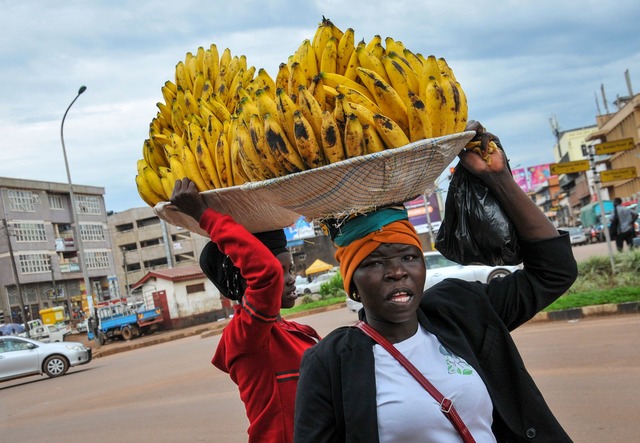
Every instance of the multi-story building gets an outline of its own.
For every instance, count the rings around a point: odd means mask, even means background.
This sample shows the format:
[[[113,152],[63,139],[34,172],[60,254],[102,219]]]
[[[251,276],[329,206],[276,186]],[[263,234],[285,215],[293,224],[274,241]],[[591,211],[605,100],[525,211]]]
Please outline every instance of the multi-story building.
[[[110,234],[107,225],[107,214],[104,201],[104,188],[73,184],[77,213],[80,239],[76,238],[75,224],[68,184],[0,177],[0,205],[2,224],[0,231],[0,323],[21,322],[38,318],[40,310],[60,306],[64,307],[67,318],[73,319],[88,309],[85,284],[85,270],[90,284],[89,292],[93,295],[94,303],[118,297]],[[81,245],[85,263],[81,263],[79,249]]]
[[[149,206],[129,209],[125,211],[109,214],[108,223],[114,245],[114,253],[116,265],[116,273],[121,295],[132,299],[140,298],[141,294],[132,293],[130,288],[149,272],[158,269],[181,267],[181,266],[198,264],[200,253],[209,239],[163,221],[154,212]]]
[[[640,94],[633,95],[630,90],[630,95],[626,97],[621,97],[615,102],[618,107],[617,112],[597,117],[598,130],[588,138],[594,143],[609,142],[631,139],[633,148],[613,153],[607,156],[607,169],[618,170],[635,167],[636,177],[602,183],[603,189],[608,190],[611,199],[618,197],[626,203],[635,202],[640,198],[640,154]]]

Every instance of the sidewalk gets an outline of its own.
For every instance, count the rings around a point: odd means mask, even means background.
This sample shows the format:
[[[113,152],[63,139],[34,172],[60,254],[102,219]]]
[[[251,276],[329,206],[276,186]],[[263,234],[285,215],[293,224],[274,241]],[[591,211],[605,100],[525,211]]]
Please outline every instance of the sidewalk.
[[[129,341],[114,341],[96,349],[95,342],[86,340],[86,334],[70,336],[68,341],[80,342],[92,348],[94,358],[102,357],[118,353],[163,343],[196,335],[205,338],[220,334],[229,321],[225,320],[212,323],[193,326],[174,330],[160,331],[152,335],[140,337]],[[640,314],[640,302],[627,302],[629,303],[599,305],[558,311],[538,313],[530,322],[551,321],[563,321],[576,320],[587,317],[626,314]],[[301,312],[285,316],[290,319],[337,309],[345,309],[346,303],[338,304],[309,311]]]

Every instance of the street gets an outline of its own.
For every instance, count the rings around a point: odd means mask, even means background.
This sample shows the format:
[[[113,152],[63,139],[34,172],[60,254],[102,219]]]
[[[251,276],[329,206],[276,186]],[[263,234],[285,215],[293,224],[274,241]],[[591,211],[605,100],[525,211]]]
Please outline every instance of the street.
[[[31,377],[0,384],[0,432],[3,441],[98,442],[136,442],[141,440],[159,442],[206,441],[235,443],[246,442],[247,420],[235,386],[226,375],[212,367],[210,360],[219,337],[202,338],[195,336],[96,359],[88,365],[73,369],[65,376],[57,379]],[[617,442],[640,441],[640,423],[637,417],[640,406],[640,315],[624,315],[569,322],[538,322],[525,325],[513,333],[528,367],[557,417],[576,442]],[[313,325],[323,337],[337,326],[354,323],[357,315],[342,309],[302,317],[299,321]]]

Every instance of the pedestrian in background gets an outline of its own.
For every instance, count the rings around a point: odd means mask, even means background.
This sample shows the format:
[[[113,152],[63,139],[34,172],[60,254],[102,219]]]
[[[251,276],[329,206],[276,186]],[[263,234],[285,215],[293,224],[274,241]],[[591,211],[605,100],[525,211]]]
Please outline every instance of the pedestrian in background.
[[[614,200],[614,216],[612,222],[612,232],[611,234],[615,236],[615,241],[618,252],[623,252],[624,243],[626,242],[629,250],[634,250],[633,239],[636,235],[635,230],[634,223],[638,218],[638,213],[622,205],[622,200],[618,196]]]
[[[296,298],[292,256],[286,247],[286,237],[282,229],[252,234],[231,217],[209,208],[191,180],[185,178],[176,182],[171,199],[173,208],[193,217],[210,236],[211,242],[206,245],[200,256],[200,265],[204,272],[224,296],[238,302],[234,309],[234,316],[224,330],[212,361],[217,368],[227,373],[237,385],[249,420],[248,439],[250,443],[287,443],[292,442],[294,405],[302,353],[321,338],[312,327],[280,318],[280,309],[294,307]]]

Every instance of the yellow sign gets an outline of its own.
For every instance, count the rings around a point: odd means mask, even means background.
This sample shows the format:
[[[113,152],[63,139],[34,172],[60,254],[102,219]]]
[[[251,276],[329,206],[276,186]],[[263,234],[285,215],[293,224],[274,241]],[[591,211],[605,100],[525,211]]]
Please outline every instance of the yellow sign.
[[[601,155],[608,154],[621,151],[630,150],[635,146],[634,142],[632,138],[625,139],[606,142],[595,145],[595,151],[597,155]]]
[[[603,171],[600,172],[600,176],[601,182],[607,182],[619,180],[633,179],[633,178],[637,177],[636,168],[634,167],[623,168]]]
[[[576,161],[550,164],[550,171],[551,175],[555,175],[566,174],[585,171],[589,170],[590,167],[589,160],[579,160],[581,161]]]

